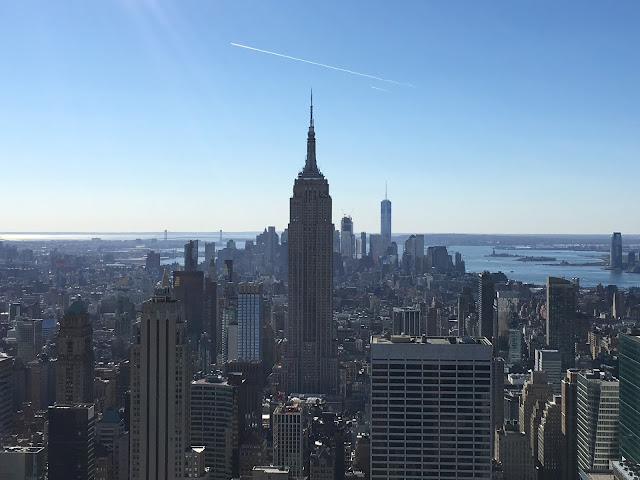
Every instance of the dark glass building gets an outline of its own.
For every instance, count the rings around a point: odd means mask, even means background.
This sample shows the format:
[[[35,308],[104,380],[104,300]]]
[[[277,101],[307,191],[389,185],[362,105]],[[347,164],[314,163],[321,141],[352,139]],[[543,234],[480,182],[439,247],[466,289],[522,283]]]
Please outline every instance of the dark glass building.
[[[640,464],[640,336],[620,334],[619,339],[619,378],[620,382],[619,401],[620,454],[626,459]]]
[[[554,277],[547,277],[547,307],[546,340],[549,347],[560,351],[562,358],[562,369],[572,368],[575,364],[575,341],[576,319],[576,306],[575,285],[571,282],[565,279]]]
[[[95,438],[96,418],[93,404],[68,406],[62,405],[49,406],[48,475],[49,480],[94,480],[95,446]]]
[[[620,232],[614,232],[611,238],[610,261],[610,265],[611,269],[622,269],[623,265],[622,259],[622,241]]]

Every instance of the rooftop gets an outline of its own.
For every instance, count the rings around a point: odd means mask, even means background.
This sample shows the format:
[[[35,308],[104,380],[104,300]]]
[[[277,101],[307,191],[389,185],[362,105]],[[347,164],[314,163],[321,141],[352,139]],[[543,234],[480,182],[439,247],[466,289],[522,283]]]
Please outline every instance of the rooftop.
[[[463,345],[474,345],[479,344],[486,345],[490,345],[490,341],[486,338],[458,337],[436,337],[399,335],[393,335],[389,338],[381,337],[372,337],[372,344],[388,344],[405,343],[439,345],[452,345],[456,344]]]

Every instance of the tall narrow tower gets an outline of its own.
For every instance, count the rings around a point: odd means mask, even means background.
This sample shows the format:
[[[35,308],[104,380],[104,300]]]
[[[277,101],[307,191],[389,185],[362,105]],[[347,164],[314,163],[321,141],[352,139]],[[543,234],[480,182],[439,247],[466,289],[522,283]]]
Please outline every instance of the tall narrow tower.
[[[384,248],[385,250],[391,243],[391,201],[387,197],[387,189],[385,183],[385,199],[381,203],[381,232]]]
[[[171,296],[169,279],[165,271],[161,287],[151,299],[143,303],[141,319],[135,326],[134,342],[131,347],[131,411],[130,476],[131,480],[171,480],[185,477],[185,454],[190,444],[189,431],[189,386],[190,382],[187,325],[183,317],[180,303]]]
[[[332,323],[333,259],[332,249],[334,226],[332,222],[332,202],[327,181],[318,168],[316,162],[315,136],[313,118],[313,107],[311,103],[311,113],[307,144],[307,154],[305,166],[294,183],[293,194],[290,200],[290,222],[288,226],[288,312],[287,345],[285,353],[283,386],[287,392],[300,393],[337,393],[337,347],[334,339]]]

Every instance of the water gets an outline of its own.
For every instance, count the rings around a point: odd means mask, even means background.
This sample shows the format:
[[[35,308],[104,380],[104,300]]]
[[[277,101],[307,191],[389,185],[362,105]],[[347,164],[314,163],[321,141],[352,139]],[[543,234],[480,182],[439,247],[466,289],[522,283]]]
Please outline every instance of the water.
[[[490,246],[448,246],[449,254],[457,251],[461,253],[468,272],[480,272],[487,270],[494,272],[501,271],[510,279],[541,285],[545,285],[547,276],[563,277],[569,279],[579,277],[581,286],[614,285],[624,288],[640,285],[640,274],[624,273],[616,273],[597,266],[559,265],[562,260],[570,264],[596,262],[606,256],[606,252],[587,251],[522,249],[518,250],[496,250],[496,253],[508,253],[513,255],[555,257],[557,261],[527,262],[517,261],[515,257],[487,257],[493,252]],[[160,241],[164,239],[164,232],[54,232],[22,233],[16,232],[0,233],[0,240],[15,241],[41,241],[90,240],[97,237],[103,240],[145,240],[156,239]],[[228,240],[233,238],[237,248],[242,249],[247,240],[255,240],[255,236],[261,232],[223,232],[221,243],[219,232],[168,232],[168,241],[187,241],[193,239],[200,240],[200,261],[204,261],[204,242],[216,241],[216,251],[225,247]],[[163,257],[162,264],[183,263],[183,253],[181,248],[162,249],[160,244],[148,247],[159,249]]]
[[[491,254],[493,249],[487,246],[449,246],[448,250],[450,254],[456,251],[460,252],[465,263],[467,272],[480,272],[487,270],[494,272],[501,271],[510,279],[540,285],[545,285],[547,276],[563,277],[569,279],[575,277],[579,278],[581,286],[614,285],[623,288],[628,288],[634,286],[640,286],[640,274],[628,273],[616,273],[599,266],[560,265],[561,260],[570,263],[580,263],[597,262],[608,255],[604,252],[588,251],[522,249],[514,250],[496,250],[496,253],[506,253],[519,256],[548,257],[555,257],[556,261],[527,262],[517,261],[515,257],[486,257]]]

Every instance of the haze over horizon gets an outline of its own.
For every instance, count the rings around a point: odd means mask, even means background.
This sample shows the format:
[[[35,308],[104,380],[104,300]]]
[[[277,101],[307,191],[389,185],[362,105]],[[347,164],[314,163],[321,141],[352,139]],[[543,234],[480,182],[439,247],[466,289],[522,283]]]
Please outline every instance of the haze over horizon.
[[[212,226],[235,232],[260,230],[265,226],[287,227],[293,182],[304,161],[310,87],[314,89],[314,112],[319,168],[329,181],[336,227],[343,213],[353,215],[355,231],[380,232],[380,206],[387,180],[393,208],[393,232],[437,232],[489,234],[585,234],[638,231],[632,211],[638,200],[635,170],[640,151],[639,61],[634,45],[640,45],[640,5],[632,1],[606,5],[595,1],[523,4],[498,1],[488,6],[471,2],[403,4],[402,8],[382,2],[359,4],[278,2],[158,2],[151,1],[90,4],[80,2],[40,3],[38,8],[17,1],[0,5],[0,45],[7,74],[0,78],[0,157],[12,166],[3,170],[5,207],[0,215],[1,229],[16,232],[101,232],[210,231]]]

